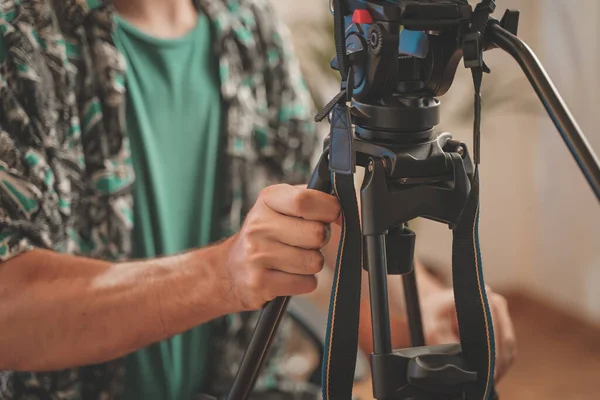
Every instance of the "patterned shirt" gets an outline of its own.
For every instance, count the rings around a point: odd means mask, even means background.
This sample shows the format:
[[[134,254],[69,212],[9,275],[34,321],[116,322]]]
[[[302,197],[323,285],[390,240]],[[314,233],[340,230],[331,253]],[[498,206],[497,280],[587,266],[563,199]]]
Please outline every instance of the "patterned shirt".
[[[114,8],[108,0],[0,0],[0,33],[7,50],[7,58],[0,66],[0,260],[4,261],[33,248],[40,248],[112,261],[126,260],[131,255],[133,218],[131,190],[134,176],[125,125],[124,105],[126,85],[125,61],[112,42]],[[230,233],[238,229],[261,189],[276,182],[301,183],[308,179],[311,157],[318,145],[310,96],[301,75],[299,65],[288,47],[286,32],[278,23],[268,0],[197,0],[197,7],[211,19],[215,35],[214,49],[219,58],[228,165],[219,178],[227,182],[226,211],[221,217],[223,230]],[[0,372],[0,399],[120,399],[124,374],[123,359],[107,363],[62,371],[39,373]],[[211,393],[225,393],[235,373],[256,319],[256,312],[223,317],[216,345],[221,355],[214,368]],[[291,385],[278,375],[276,350],[256,388],[279,388],[280,393],[289,390],[297,393],[293,398],[311,398],[317,391],[307,386]]]

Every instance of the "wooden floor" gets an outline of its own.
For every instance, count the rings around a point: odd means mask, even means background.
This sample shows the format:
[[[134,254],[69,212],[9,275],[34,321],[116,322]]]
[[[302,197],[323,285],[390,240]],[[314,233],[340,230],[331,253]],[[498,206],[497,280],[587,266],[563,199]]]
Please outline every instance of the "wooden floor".
[[[585,400],[600,399],[600,329],[589,326],[533,300],[520,295],[508,295],[507,297],[514,322],[519,346],[519,355],[512,369],[498,387],[500,399],[555,400]]]

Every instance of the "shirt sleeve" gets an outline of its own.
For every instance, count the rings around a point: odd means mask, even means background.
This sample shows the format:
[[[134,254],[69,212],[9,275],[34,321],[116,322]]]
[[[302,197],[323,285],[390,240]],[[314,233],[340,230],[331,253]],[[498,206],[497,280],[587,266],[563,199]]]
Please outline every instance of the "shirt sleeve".
[[[35,52],[31,49],[30,53],[25,55],[29,62],[19,59],[19,55],[8,58],[0,64],[0,262],[6,261],[23,252],[35,248],[47,248],[56,247],[61,241],[64,230],[59,209],[59,197],[55,188],[57,170],[51,166],[51,158],[56,149],[50,143],[54,139],[46,130],[47,115],[43,106],[49,99],[44,94],[49,92],[41,88],[46,82],[48,70],[35,69]],[[22,42],[18,45],[25,50]]]
[[[14,136],[0,124],[0,261],[6,261],[19,254],[37,247],[42,248],[50,248],[52,231],[57,228],[56,216],[52,205],[56,203],[46,183],[52,178],[52,171],[47,165],[42,155],[33,149],[16,142]],[[35,162],[43,164],[36,168],[30,164]]]
[[[275,13],[269,1],[257,1],[255,16],[266,63],[264,76],[269,110],[270,128],[275,136],[275,151],[279,156],[278,164],[282,166],[285,180],[297,183],[306,183],[311,174],[316,155],[321,149],[321,143],[314,119],[316,111],[314,102],[301,70],[300,63],[293,49],[290,30]]]

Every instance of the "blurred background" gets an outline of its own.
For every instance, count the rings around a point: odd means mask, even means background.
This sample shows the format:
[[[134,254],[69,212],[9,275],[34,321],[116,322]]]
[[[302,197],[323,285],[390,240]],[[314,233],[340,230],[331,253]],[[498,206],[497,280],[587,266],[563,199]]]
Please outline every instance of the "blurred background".
[[[519,357],[513,369],[500,385],[501,399],[583,399],[600,398],[600,250],[600,207],[568,151],[523,74],[512,58],[499,50],[486,53],[486,61],[493,73],[484,77],[481,180],[482,184],[480,236],[486,280],[494,289],[506,296],[515,322],[519,343]],[[497,19],[508,8],[519,9],[521,13],[519,35],[536,53],[582,128],[596,153],[600,153],[600,112],[597,108],[600,96],[600,0],[497,0]],[[328,11],[328,0],[272,1],[291,30],[291,37],[316,103],[321,107],[339,90],[339,76],[329,70],[328,65],[334,54],[331,17]],[[461,65],[452,89],[442,99],[442,120],[438,130],[452,132],[455,138],[471,143],[473,86],[470,74]],[[443,277],[449,275],[451,258],[451,232],[443,225],[419,219],[413,226],[417,233],[417,255],[431,268]]]

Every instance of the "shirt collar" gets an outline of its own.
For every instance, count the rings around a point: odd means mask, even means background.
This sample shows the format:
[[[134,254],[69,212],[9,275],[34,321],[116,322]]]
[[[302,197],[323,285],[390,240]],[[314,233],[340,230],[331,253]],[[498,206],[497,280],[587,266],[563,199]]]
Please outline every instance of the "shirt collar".
[[[111,13],[113,12],[112,0],[62,0],[55,3],[55,10],[57,18],[64,32],[70,33],[82,25],[90,13],[102,9],[104,9]],[[206,10],[207,15],[212,19],[213,16],[220,16],[226,8],[224,2],[220,0],[191,0],[196,6]]]

